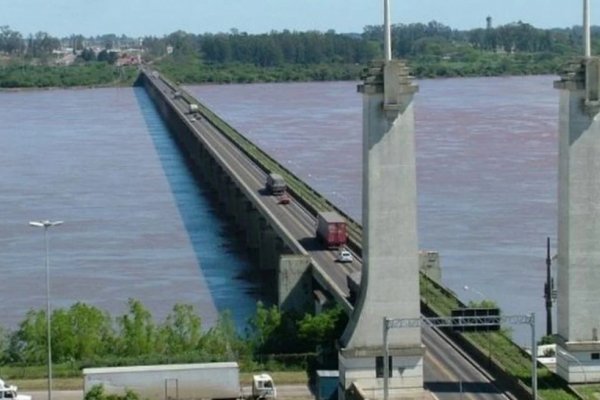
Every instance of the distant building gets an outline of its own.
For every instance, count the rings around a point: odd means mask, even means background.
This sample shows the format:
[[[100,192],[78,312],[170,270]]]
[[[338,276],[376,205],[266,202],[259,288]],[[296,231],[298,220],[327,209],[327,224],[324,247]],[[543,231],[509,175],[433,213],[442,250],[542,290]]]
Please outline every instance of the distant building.
[[[488,29],[492,29],[492,18],[491,16],[487,16],[486,21],[486,28]]]

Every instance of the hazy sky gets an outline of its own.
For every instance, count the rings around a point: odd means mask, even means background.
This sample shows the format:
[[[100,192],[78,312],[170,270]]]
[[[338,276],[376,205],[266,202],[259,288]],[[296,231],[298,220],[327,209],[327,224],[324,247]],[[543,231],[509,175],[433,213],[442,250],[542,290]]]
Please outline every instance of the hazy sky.
[[[383,0],[135,0],[0,0],[0,26],[7,25],[25,35],[43,30],[54,36],[67,36],[78,32],[86,36],[106,33],[125,34],[129,36],[163,35],[179,30],[195,33],[207,33],[227,32],[233,28],[250,33],[260,33],[285,29],[300,31],[333,29],[339,33],[354,32],[360,33],[366,25],[381,24]],[[485,16],[492,15],[494,26],[522,20],[540,28],[581,26],[583,0],[391,0],[392,18],[393,23],[427,22],[434,20],[458,29],[467,29],[485,26]],[[592,24],[600,26],[600,5],[591,0]]]

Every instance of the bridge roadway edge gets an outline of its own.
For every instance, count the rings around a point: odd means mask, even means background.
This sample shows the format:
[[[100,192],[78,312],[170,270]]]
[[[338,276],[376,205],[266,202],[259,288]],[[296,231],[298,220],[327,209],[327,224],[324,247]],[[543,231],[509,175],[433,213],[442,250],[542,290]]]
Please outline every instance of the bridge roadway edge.
[[[163,92],[152,79],[156,79],[168,86],[174,92],[180,92],[188,103],[200,104],[197,100],[180,88],[161,76],[152,77],[150,73],[142,70],[137,83],[145,88],[160,114],[170,128],[170,132],[176,136],[178,130],[183,130],[193,134],[193,130],[182,112],[178,111],[169,97],[169,93]],[[314,262],[309,262],[312,278],[320,285],[325,288],[349,314],[353,308],[344,292],[328,276],[324,269]],[[494,366],[491,371],[479,364],[481,370],[487,370],[499,379],[495,382],[500,385],[506,390],[520,394],[520,398],[530,398],[530,394],[524,385],[509,374],[503,367],[492,360]],[[307,290],[298,287],[306,284],[306,270],[294,269],[294,264],[303,264],[285,257],[280,257],[279,270],[284,263],[286,270],[285,274],[294,276],[296,280],[295,285],[282,289],[290,293],[301,293],[306,294]],[[479,348],[459,334],[445,332],[445,336],[456,344],[471,357],[479,362],[487,359],[487,355],[484,349]],[[246,203],[240,208],[246,210],[250,207],[261,215],[275,219],[267,209],[256,209],[256,203],[251,200],[257,195],[250,188],[242,186],[237,187],[251,204]],[[421,273],[421,278],[426,280],[427,284],[437,288],[448,296],[456,299],[458,303],[462,304],[453,292],[434,279],[430,279],[427,274]],[[358,236],[351,237],[351,248],[361,255],[361,244],[355,240],[363,235],[359,232]],[[320,196],[323,200],[323,209],[338,209],[311,188],[312,195]],[[177,137],[179,143],[189,155],[193,147],[189,142]],[[279,304],[294,303],[306,304],[305,299],[280,299]],[[291,236],[283,226],[277,224],[272,228],[279,234]],[[320,210],[301,197],[307,209],[314,214]],[[296,254],[308,257],[306,252],[299,243],[295,241],[294,245],[300,250]],[[439,316],[422,301],[421,304],[427,309],[426,314]],[[354,224],[360,226],[344,213],[339,212]],[[231,180],[236,180],[235,171],[230,176]],[[263,164],[257,163],[264,171],[268,171]],[[174,129],[174,124],[178,125],[179,129]],[[249,156],[253,161],[257,162],[255,158]],[[281,167],[288,174],[292,173]],[[216,154],[210,156],[218,158]],[[215,126],[218,131],[221,127]],[[208,151],[205,147],[202,151]],[[278,162],[272,161],[278,166]],[[277,289],[282,290],[281,286]]]
[[[275,264],[277,279],[276,283],[278,304],[284,309],[300,308],[304,311],[314,311],[314,306],[308,309],[308,305],[313,305],[312,284],[307,283],[306,271],[310,271],[310,276],[324,289],[349,313],[351,306],[344,291],[336,285],[316,262],[312,260],[304,249],[278,220],[269,209],[263,206],[256,191],[246,185],[241,177],[220,156],[217,150],[213,148],[197,134],[183,113],[176,106],[168,93],[158,87],[157,79],[174,91],[182,91],[163,78],[155,77],[143,71],[135,84],[145,89],[160,115],[169,127],[169,131],[189,160],[194,173],[205,177],[209,184],[214,187],[222,207],[226,211],[239,211],[229,215],[239,222],[239,226],[246,231],[246,244],[258,252],[258,264],[260,269],[265,270],[271,269]],[[276,251],[278,239],[283,241],[283,251]],[[309,298],[295,298],[298,296],[308,296]],[[309,261],[298,261],[299,257]]]

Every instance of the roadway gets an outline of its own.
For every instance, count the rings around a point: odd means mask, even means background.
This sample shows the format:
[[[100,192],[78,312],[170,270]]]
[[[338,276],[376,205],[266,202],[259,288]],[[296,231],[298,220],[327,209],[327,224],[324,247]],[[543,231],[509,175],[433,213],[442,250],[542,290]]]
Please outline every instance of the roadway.
[[[194,131],[223,167],[236,177],[240,189],[262,209],[277,219],[275,230],[289,234],[311,258],[313,266],[324,272],[330,286],[326,289],[338,291],[336,299],[342,297],[347,302],[349,291],[347,282],[349,273],[361,270],[361,260],[354,254],[354,262],[342,264],[336,261],[336,255],[334,251],[324,249],[322,245],[315,237],[316,218],[290,196],[291,202],[286,205],[279,204],[274,196],[266,195],[264,189],[266,174],[236,146],[208,121],[188,114],[189,103],[181,97],[175,98],[173,89],[161,80],[147,74],[164,94],[168,101],[175,105],[181,116]],[[423,342],[427,349],[424,362],[426,387],[440,399],[457,399],[456,394],[462,392],[463,399],[508,399],[492,383],[492,379],[481,372],[483,370],[451,344],[439,331],[435,332],[430,329],[423,329]]]

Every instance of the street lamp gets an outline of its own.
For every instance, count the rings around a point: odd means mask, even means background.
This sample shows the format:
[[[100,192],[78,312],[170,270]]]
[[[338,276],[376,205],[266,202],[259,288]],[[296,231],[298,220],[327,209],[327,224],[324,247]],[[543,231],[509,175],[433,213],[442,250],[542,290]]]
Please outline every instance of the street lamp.
[[[51,346],[51,319],[50,296],[50,282],[49,259],[49,255],[48,236],[47,232],[49,227],[61,225],[64,221],[54,221],[45,220],[41,221],[30,221],[29,225],[33,227],[39,227],[44,228],[45,254],[46,284],[46,300],[47,334],[48,369],[48,400],[52,400],[52,369]]]

